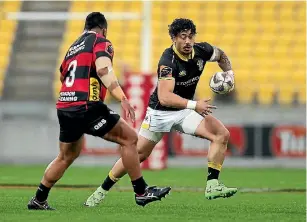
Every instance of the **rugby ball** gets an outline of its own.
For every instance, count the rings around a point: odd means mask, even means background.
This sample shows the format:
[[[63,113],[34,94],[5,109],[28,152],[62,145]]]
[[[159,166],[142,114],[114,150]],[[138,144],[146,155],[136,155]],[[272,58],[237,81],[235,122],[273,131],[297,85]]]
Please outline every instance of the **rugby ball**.
[[[223,72],[216,72],[211,78],[209,84],[210,87],[213,92],[219,94],[226,94],[230,92],[234,89],[234,79],[232,74],[230,74]]]

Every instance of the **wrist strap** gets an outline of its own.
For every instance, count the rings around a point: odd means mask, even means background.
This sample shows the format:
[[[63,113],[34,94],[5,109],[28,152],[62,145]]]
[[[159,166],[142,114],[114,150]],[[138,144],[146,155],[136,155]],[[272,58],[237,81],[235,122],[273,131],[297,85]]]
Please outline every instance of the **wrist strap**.
[[[185,108],[195,110],[197,102],[198,101],[188,100],[187,107]]]

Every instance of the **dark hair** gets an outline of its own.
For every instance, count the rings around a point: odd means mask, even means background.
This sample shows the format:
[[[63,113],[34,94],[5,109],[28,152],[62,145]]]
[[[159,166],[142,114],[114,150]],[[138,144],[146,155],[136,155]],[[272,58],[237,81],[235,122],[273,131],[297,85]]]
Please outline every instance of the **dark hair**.
[[[89,30],[98,27],[102,29],[105,28],[107,28],[107,22],[105,16],[99,12],[92,12],[86,17],[84,29],[87,30]]]
[[[174,20],[170,26],[169,24],[169,34],[171,38],[175,37],[181,32],[185,30],[191,30],[192,35],[193,34],[196,34],[196,27],[192,20],[183,18],[178,18]]]

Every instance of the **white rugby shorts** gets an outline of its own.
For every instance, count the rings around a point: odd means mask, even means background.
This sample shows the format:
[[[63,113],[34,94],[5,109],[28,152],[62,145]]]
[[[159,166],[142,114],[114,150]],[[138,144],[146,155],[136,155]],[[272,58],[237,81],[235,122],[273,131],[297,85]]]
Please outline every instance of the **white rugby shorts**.
[[[185,109],[177,111],[167,111],[155,110],[148,107],[147,110],[146,115],[143,121],[140,130],[138,134],[149,140],[158,143],[166,132],[174,131],[178,131],[185,134],[194,135],[197,128],[203,119],[204,117],[198,114],[195,110]]]

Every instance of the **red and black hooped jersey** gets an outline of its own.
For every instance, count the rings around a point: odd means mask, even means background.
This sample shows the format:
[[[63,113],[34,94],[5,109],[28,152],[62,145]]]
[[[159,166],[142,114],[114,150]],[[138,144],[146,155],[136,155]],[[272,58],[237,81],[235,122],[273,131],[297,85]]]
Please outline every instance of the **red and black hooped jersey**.
[[[91,31],[89,31],[82,34],[72,45],[69,49],[62,63],[60,68],[62,84],[59,97],[56,105],[57,109],[80,106],[85,105],[89,102],[102,101],[106,95],[106,90],[97,74],[96,69],[95,62],[97,58],[105,56],[113,60],[114,52],[111,42],[103,36]]]

